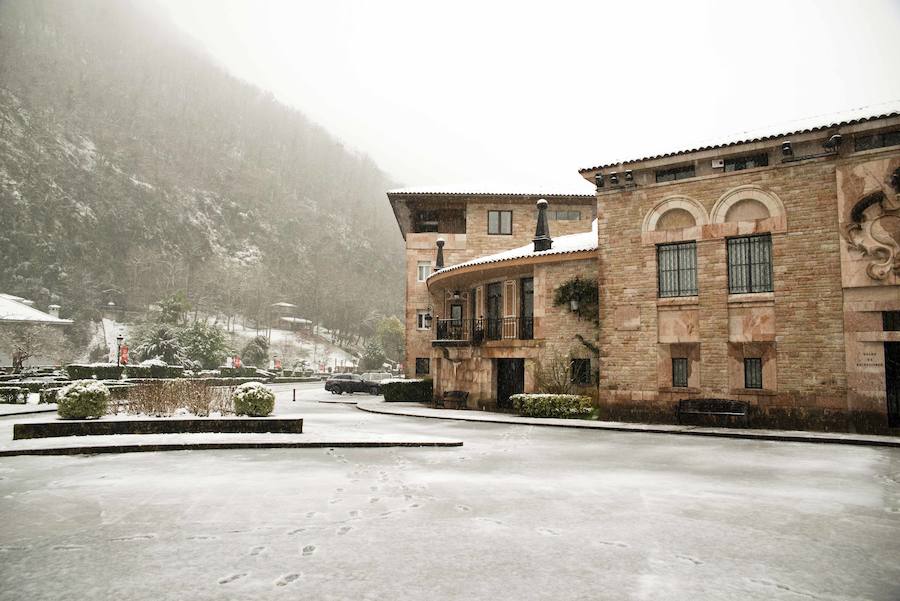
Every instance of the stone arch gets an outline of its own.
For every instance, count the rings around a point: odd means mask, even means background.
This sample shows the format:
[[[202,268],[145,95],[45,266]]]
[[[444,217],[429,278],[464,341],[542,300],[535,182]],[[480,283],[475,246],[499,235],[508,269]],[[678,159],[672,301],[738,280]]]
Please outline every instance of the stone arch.
[[[710,223],[717,224],[729,222],[752,221],[775,217],[785,217],[786,213],[783,203],[775,194],[753,185],[747,185],[734,188],[723,194],[715,204],[710,214]]]
[[[666,229],[678,229],[706,225],[708,221],[707,213],[701,203],[687,196],[673,196],[664,199],[655,205],[646,215],[642,227],[642,232],[651,232]]]

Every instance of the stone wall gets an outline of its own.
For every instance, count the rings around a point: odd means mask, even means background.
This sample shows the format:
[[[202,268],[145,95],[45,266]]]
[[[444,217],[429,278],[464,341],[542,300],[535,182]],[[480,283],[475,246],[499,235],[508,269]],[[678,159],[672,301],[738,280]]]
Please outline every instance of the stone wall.
[[[800,412],[811,420],[808,427],[842,427],[830,414],[846,411],[847,376],[845,371],[840,258],[834,159],[818,159],[646,186],[599,194],[601,364],[600,395],[610,418],[673,421],[676,400],[693,396],[735,398],[751,402],[759,425],[776,425]],[[726,237],[769,232],[772,238],[774,293],[728,295]],[[697,240],[698,296],[657,299],[657,243]],[[671,208],[696,212],[698,219],[654,230],[647,228],[655,208],[674,198],[682,199]],[[672,390],[670,361],[673,344],[680,355],[689,357],[691,378],[687,389]],[[743,362],[744,356],[763,358],[764,390],[743,389]],[[725,219],[728,204],[748,198],[767,209],[747,201],[736,218]]]

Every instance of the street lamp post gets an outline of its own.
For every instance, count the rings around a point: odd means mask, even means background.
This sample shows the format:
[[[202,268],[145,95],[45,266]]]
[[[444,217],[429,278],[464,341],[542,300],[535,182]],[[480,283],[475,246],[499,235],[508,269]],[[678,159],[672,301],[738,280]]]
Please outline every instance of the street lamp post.
[[[120,332],[116,338],[117,346],[117,366],[121,366],[121,347],[124,340],[124,337]]]

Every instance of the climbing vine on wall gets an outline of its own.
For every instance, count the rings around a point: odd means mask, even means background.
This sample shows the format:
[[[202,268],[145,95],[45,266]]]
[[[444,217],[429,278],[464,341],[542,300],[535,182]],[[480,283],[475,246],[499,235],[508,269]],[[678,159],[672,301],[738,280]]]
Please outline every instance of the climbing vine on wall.
[[[572,301],[577,301],[577,308],[573,312],[581,319],[589,319],[596,323],[599,323],[599,302],[597,282],[588,280],[584,280],[577,276],[560,285],[554,292],[554,306],[563,306],[571,310]]]

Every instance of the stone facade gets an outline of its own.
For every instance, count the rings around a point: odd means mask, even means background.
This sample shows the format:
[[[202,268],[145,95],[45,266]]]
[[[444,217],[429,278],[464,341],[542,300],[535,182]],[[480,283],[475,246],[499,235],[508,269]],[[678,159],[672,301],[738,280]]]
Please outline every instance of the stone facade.
[[[598,187],[601,374],[599,392],[604,411],[610,418],[649,421],[673,421],[677,401],[684,398],[725,398],[749,401],[752,425],[794,428],[885,431],[887,427],[885,392],[884,344],[898,334],[882,331],[882,312],[900,310],[900,288],[892,252],[900,249],[900,218],[888,215],[870,232],[851,229],[852,206],[868,194],[882,193],[888,201],[868,209],[867,218],[899,204],[885,189],[900,161],[898,146],[855,153],[851,140],[875,129],[900,128],[900,117],[841,127],[846,143],[830,150],[822,146],[836,132],[831,129],[791,135],[793,155],[785,156],[780,148],[786,137],[617,166],[633,171],[633,184]],[[771,236],[772,289],[765,292],[730,294],[727,239],[763,233]],[[659,245],[684,241],[696,242],[697,294],[660,299],[657,254]],[[767,165],[728,172],[711,167],[721,157],[762,153],[768,157]],[[694,166],[693,178],[656,183],[655,172],[674,166]],[[745,388],[745,358],[759,359],[762,366],[762,388]],[[688,386],[673,386],[672,358],[687,359]],[[877,281],[866,270],[874,263],[889,272]],[[586,178],[616,169],[585,169]],[[869,243],[869,255],[859,250]]]

